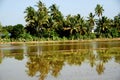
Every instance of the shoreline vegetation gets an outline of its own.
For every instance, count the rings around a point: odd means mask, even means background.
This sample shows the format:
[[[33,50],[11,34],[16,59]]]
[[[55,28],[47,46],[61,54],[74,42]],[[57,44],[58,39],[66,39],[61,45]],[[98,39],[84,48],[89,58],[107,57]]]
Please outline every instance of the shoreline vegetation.
[[[24,14],[25,12],[25,17],[26,25],[24,26],[21,24],[12,25],[2,26],[2,24],[0,24],[0,44],[7,43],[19,43],[23,42],[27,43],[28,42],[32,43],[37,42],[61,42],[84,41],[93,41],[91,40],[97,41],[116,40],[120,40],[120,13],[117,14],[119,15],[114,16],[113,19],[111,19],[106,16],[105,17],[103,13],[104,11],[103,6],[102,6],[99,4],[97,4],[94,10],[94,12],[91,12],[85,17],[80,14],[72,15],[70,14],[66,16],[64,16],[57,6],[56,4],[52,4],[49,8],[43,3],[40,1],[38,1],[35,7],[29,6],[25,9]]]
[[[88,39],[82,40],[84,39],[76,40],[47,40],[33,41],[20,41],[6,42],[0,42],[0,44],[16,44],[29,43],[50,43],[63,42],[85,42],[98,41],[120,41],[120,38],[100,38],[98,39]]]

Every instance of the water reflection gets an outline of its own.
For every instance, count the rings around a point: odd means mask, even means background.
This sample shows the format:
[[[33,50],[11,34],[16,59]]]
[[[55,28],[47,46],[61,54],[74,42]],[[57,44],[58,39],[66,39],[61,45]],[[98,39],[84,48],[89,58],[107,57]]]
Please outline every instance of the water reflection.
[[[89,65],[97,71],[98,75],[104,74],[104,72],[107,67],[105,67],[105,63],[106,64],[112,60],[113,60],[117,63],[120,64],[120,47],[118,47],[119,43],[116,48],[116,45],[110,45],[105,43],[103,44],[98,44],[96,41],[94,45],[94,42],[92,46],[91,43],[82,43],[84,44],[78,43],[71,43],[73,44],[65,43],[60,44],[62,43],[44,44],[21,44],[24,46],[19,45],[19,46],[19,48],[11,48],[14,46],[18,47],[18,46],[14,45],[12,45],[8,48],[1,48],[0,53],[0,63],[1,65],[2,61],[5,57],[14,58],[17,60],[21,60],[22,61],[26,56],[27,58],[26,66],[27,70],[26,72],[29,76],[33,77],[37,75],[39,75],[39,80],[45,80],[46,76],[47,78],[48,74],[50,74],[55,77],[58,77],[61,71],[65,65],[70,65],[70,66],[74,65],[76,66],[80,66],[84,63],[89,63]]]
[[[119,57],[119,61],[120,59],[120,50],[115,49],[117,51],[112,52],[114,49],[106,49],[104,50],[98,50],[98,55],[95,56],[92,52],[94,50],[81,50],[69,52],[55,52],[49,53],[51,52],[46,52],[40,55],[28,55],[29,57],[29,59],[27,63],[28,73],[28,75],[33,76],[38,72],[40,73],[40,80],[44,80],[44,79],[47,75],[49,72],[53,72],[51,73],[54,77],[58,77],[57,76],[64,65],[66,62],[69,65],[79,65],[79,66],[86,61],[89,61],[91,67],[97,66],[96,67],[96,72],[97,70],[98,74],[102,74],[103,73],[105,69],[104,64],[108,62],[110,59],[115,58],[115,62],[116,61],[116,57]],[[118,60],[117,61],[118,63]]]

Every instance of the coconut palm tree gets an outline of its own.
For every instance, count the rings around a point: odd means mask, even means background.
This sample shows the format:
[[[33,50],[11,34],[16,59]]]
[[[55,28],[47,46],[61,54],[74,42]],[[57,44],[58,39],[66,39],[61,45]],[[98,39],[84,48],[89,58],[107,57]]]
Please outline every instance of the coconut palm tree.
[[[66,18],[65,23],[64,30],[69,31],[69,35],[74,36],[75,38],[75,35],[77,39],[79,36],[80,35],[82,35],[86,34],[87,30],[86,32],[87,29],[85,21],[83,18],[83,17],[80,16],[80,14],[79,14],[72,16],[73,15],[68,15]],[[79,34],[79,35],[78,35],[78,34]]]
[[[29,6],[29,8],[28,6],[24,12],[25,14],[26,12],[25,21],[27,22],[26,27],[27,32],[31,34],[32,35],[36,35],[36,28],[37,22],[36,18],[37,18],[35,9],[33,7]]]
[[[27,23],[27,20],[29,22],[33,22],[34,17],[35,13],[35,11],[33,7],[29,6],[29,8],[28,6],[24,12],[25,13],[26,13],[25,19]]]
[[[99,38],[101,36],[102,38],[102,33],[104,33],[105,29],[103,25],[104,22],[106,18],[104,17],[102,17],[103,11],[104,11],[103,7],[99,4],[98,3],[95,9],[95,14],[100,18],[96,20],[97,28],[96,30],[98,35],[99,35]]]
[[[120,14],[116,15],[118,16],[115,16],[113,20],[111,20],[111,28],[110,33],[112,37],[120,37]]]
[[[95,14],[100,18],[102,15],[104,10],[102,6],[99,4],[98,3],[95,9]]]
[[[79,21],[80,24],[79,29],[80,35],[85,35],[87,32],[87,28],[85,19],[82,17],[81,18]]]
[[[88,18],[88,24],[89,24],[88,28],[88,32],[91,33],[94,27],[95,23],[95,18],[94,20],[95,14],[94,16],[91,12],[89,15],[90,16],[86,18]]]
[[[52,28],[55,32],[54,31],[55,35],[59,34],[59,36],[63,35],[62,31],[63,29],[64,18],[62,13],[61,13],[56,5],[57,4],[53,4],[53,5],[49,7],[50,11],[50,13],[52,24]]]
[[[110,19],[108,19],[108,18],[104,16],[100,19],[99,20],[96,24],[97,24],[97,29],[96,30],[99,36],[102,37],[108,37],[110,29],[111,29],[111,26]]]
[[[37,28],[38,36],[42,37],[43,36],[43,32],[44,30],[48,25],[48,21],[49,15],[48,14],[48,10],[44,4],[40,1],[39,1],[36,6],[37,6],[38,9],[36,14],[37,16],[37,24],[38,22]]]
[[[65,21],[64,30],[64,31],[68,32],[69,30],[69,35],[75,35],[78,31],[79,33],[80,22],[79,24],[80,15],[79,14],[77,15],[73,15],[75,16],[69,15],[67,16]]]
[[[50,8],[50,14],[53,20],[58,21],[59,21],[63,20],[63,16],[62,13],[61,13],[56,5],[57,4],[54,4],[48,8]]]
[[[114,25],[119,31],[120,33],[120,12],[118,15],[114,17]]]

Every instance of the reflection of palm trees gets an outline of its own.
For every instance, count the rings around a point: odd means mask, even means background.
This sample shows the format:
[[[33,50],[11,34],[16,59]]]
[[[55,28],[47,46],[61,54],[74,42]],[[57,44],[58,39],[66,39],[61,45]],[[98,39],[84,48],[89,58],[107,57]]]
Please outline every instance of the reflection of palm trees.
[[[115,58],[115,62],[119,63],[120,65],[120,48],[113,48],[112,50],[111,48],[111,53],[113,53],[112,57],[113,55]]]
[[[56,77],[57,77],[59,73],[62,68],[62,67],[64,64],[64,62],[62,61],[53,61],[55,62],[51,62],[52,66],[52,75]]]
[[[108,49],[96,50],[97,55],[93,53],[93,50],[89,50],[85,49],[86,50],[82,49],[84,50],[70,51],[57,52],[55,51],[54,53],[54,50],[52,52],[48,51],[50,52],[44,52],[40,55],[36,54],[31,56],[32,55],[28,54],[29,60],[27,63],[28,73],[29,76],[35,76],[39,71],[40,75],[40,80],[44,80],[44,78],[48,76],[46,75],[50,72],[52,72],[51,75],[54,75],[52,76],[57,77],[65,62],[70,65],[78,65],[80,66],[83,62],[87,60],[87,62],[88,60],[91,66],[92,67],[96,66],[96,71],[97,71],[99,75],[103,73],[105,69],[104,64],[108,62],[112,57],[116,57],[117,60],[117,58],[114,50],[110,49]],[[59,49],[60,48],[55,48],[55,49]],[[120,54],[117,54],[119,56]],[[114,53],[112,52],[114,51]]]
[[[65,60],[69,65],[81,65],[82,63],[85,59],[85,57],[86,57],[88,52],[84,50],[79,50],[81,51],[73,52],[74,51],[66,53],[67,54]],[[63,55],[64,55],[64,54],[63,53]]]
[[[36,54],[31,56],[30,54],[28,55],[29,59],[29,61],[28,61],[26,66],[28,69],[28,75],[31,76],[35,76],[37,72],[38,73],[39,71],[40,75],[40,80],[44,80],[44,79],[47,75],[49,72],[53,72],[51,74],[55,77],[57,77],[64,64],[64,62],[67,62],[69,64],[74,65],[72,64],[77,65],[81,65],[81,64],[85,59],[86,55],[87,57],[87,52],[85,53],[84,54],[85,50],[83,53],[83,49],[82,51],[75,52],[71,51],[73,52],[61,52],[63,53],[59,52],[51,52],[53,53],[46,52],[42,52],[44,53],[40,55]]]
[[[120,65],[120,55],[116,56],[115,57],[115,62],[119,63]],[[119,54],[120,54],[120,53],[119,52]]]
[[[97,49],[94,44],[93,46],[93,50],[83,49],[83,48],[78,50],[78,49],[80,46],[75,46],[77,47],[77,51],[74,44],[72,45],[70,45],[69,48],[66,48],[66,45],[64,48],[60,48],[63,46],[43,46],[37,45],[30,46],[22,50],[10,50],[6,51],[2,50],[2,54],[4,54],[4,57],[14,58],[18,60],[22,60],[24,57],[23,53],[25,52],[28,59],[26,66],[28,69],[27,71],[28,75],[33,77],[34,76],[40,74],[40,80],[44,80],[47,76],[49,72],[52,76],[57,77],[62,69],[65,63],[69,65],[75,65],[79,66],[83,64],[81,63],[88,61],[91,67],[96,67],[96,72],[97,70],[98,74],[103,74],[103,73],[105,69],[104,65],[113,58],[114,58],[117,63],[120,63],[120,49],[118,48],[101,49]],[[1,62],[3,58],[1,58],[1,52],[0,54]],[[94,54],[94,50],[96,50],[96,54]],[[23,51],[26,49],[27,49],[27,51]],[[42,51],[42,55],[41,52],[39,51]],[[24,46],[26,46],[25,44]],[[40,49],[42,48],[42,50]],[[72,51],[71,49],[72,47]],[[74,47],[75,49],[73,49]]]
[[[92,68],[96,63],[94,62],[96,61],[96,57],[95,54],[90,53],[89,56],[89,62]]]
[[[40,72],[40,80],[44,80],[44,79],[49,72],[50,68],[49,66],[49,62],[48,61],[43,58],[45,57],[38,55],[34,55],[36,56],[31,56],[28,62],[27,63],[27,67],[29,70],[28,69],[28,74],[29,76],[33,76],[36,75],[37,72]]]
[[[105,67],[104,69],[104,65],[103,62],[99,62],[99,64],[97,64],[96,69],[96,71],[99,72],[97,73],[101,75],[104,71]]]
[[[42,50],[40,45],[38,43],[37,46],[37,53],[38,55],[42,54]]]
[[[118,55],[113,53],[115,53],[119,50],[113,48],[111,49],[107,49],[97,50],[98,54],[97,57],[98,55],[99,60],[105,63],[106,63],[114,57],[116,56],[114,55]]]
[[[1,49],[0,51],[0,65],[2,63],[2,59],[3,55]]]
[[[36,55],[31,56],[29,54],[29,58],[30,57],[28,63],[27,61],[28,75],[30,76],[34,76],[38,71],[40,74],[40,80],[44,80],[45,76],[46,77],[50,70],[52,70],[52,74],[53,76],[57,76],[60,71],[61,70],[63,65],[63,61],[58,60],[58,58],[56,58],[52,55],[49,53],[45,53],[41,55],[34,54]],[[57,56],[56,54],[55,56]]]

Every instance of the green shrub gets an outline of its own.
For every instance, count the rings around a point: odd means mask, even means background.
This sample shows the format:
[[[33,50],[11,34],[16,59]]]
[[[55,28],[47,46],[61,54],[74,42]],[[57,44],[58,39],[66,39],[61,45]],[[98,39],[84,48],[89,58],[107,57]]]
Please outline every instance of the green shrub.
[[[90,39],[95,39],[96,37],[97,36],[93,33],[90,34]]]
[[[21,33],[20,38],[22,38],[26,40],[32,41],[33,40],[32,36],[28,33],[23,33],[25,34],[22,34]]]
[[[21,35],[25,33],[24,26],[22,24],[18,24],[12,27],[14,28],[10,31],[11,34],[11,38],[15,38],[16,39],[21,37]]]

